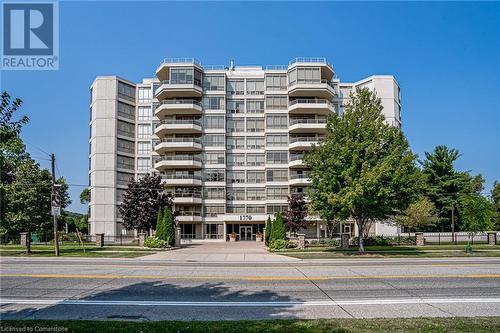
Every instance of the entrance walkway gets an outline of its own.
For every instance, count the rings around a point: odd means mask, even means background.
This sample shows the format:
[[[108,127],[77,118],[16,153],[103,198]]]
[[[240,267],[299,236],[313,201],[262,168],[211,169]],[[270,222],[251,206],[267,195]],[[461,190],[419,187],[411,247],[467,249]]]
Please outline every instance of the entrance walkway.
[[[182,248],[176,250],[159,252],[154,254],[142,257],[139,259],[148,260],[177,261],[196,262],[289,262],[298,261],[299,259],[289,257],[267,252],[262,243],[253,241],[240,241],[236,242],[212,242],[189,244],[184,244]]]

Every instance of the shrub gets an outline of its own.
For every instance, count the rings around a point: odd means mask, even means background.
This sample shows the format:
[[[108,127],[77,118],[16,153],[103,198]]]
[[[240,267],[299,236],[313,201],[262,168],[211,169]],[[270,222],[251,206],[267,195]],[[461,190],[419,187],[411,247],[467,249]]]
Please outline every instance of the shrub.
[[[285,240],[286,234],[286,228],[282,217],[280,212],[278,212],[277,214],[276,212],[276,217],[274,222],[272,226],[271,237],[271,242],[275,240]]]
[[[321,247],[336,247],[340,246],[340,240],[336,239],[333,239],[323,238],[319,240],[311,240],[309,244],[310,246]]]
[[[149,237],[145,239],[144,246],[150,248],[166,248],[167,246],[167,242],[163,240],[156,237]]]
[[[270,241],[270,249],[275,250],[279,250],[287,248],[288,244],[288,243],[286,240],[282,239],[274,239]]]
[[[272,230],[272,226],[271,219],[268,215],[268,218],[266,222],[265,242],[265,245],[268,246],[269,246],[270,238]]]
[[[375,236],[373,237],[369,237],[364,240],[364,246],[387,246],[408,245],[415,245],[415,237],[407,237],[387,236]],[[352,239],[352,246],[359,246],[359,239],[356,237]]]

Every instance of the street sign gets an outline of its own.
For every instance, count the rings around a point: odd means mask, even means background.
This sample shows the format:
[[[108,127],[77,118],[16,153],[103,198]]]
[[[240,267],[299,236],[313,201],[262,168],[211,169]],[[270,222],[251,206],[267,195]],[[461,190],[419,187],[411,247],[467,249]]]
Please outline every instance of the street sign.
[[[51,200],[53,208],[54,207],[56,207],[60,206],[61,202],[61,198],[59,194],[55,193],[54,192],[51,196]]]
[[[57,206],[52,206],[51,208],[51,212],[52,216],[60,216],[61,214],[61,208]]]

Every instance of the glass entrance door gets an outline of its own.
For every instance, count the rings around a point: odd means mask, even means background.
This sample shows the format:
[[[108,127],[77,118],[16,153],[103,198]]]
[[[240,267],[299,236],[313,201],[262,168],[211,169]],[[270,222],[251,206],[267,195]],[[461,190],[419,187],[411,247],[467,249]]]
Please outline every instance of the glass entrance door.
[[[240,240],[244,241],[248,241],[252,240],[252,227],[250,226],[240,226]]]

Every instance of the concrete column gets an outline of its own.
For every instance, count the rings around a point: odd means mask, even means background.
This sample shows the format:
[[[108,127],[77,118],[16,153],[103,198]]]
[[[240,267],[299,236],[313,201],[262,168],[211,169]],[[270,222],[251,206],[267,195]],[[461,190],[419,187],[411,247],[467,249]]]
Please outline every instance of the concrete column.
[[[175,230],[175,246],[177,247],[181,247],[181,227],[179,226],[177,226]]]
[[[30,233],[28,232],[24,232],[20,233],[20,245],[24,247],[26,247],[26,253],[31,253],[31,240]]]
[[[488,245],[496,245],[497,243],[497,233],[495,232],[489,232],[487,233],[488,241]]]
[[[145,233],[138,233],[139,241],[139,245],[140,247],[144,247],[146,235]]]
[[[305,234],[297,234],[298,241],[297,244],[297,248],[300,249],[304,249],[305,247]]]
[[[95,235],[96,239],[95,240],[96,246],[99,247],[103,247],[104,245],[104,233],[98,233],[96,234]]]
[[[424,237],[422,232],[416,232],[415,234],[416,242],[415,240],[416,244],[414,245],[419,246],[424,246]]]
[[[342,249],[346,249],[349,248],[349,243],[350,235],[345,233],[342,233],[341,236],[341,247]]]
[[[224,227],[223,232],[223,238],[225,242],[227,239],[227,228],[226,221],[224,221],[223,226],[224,226],[223,229]]]

